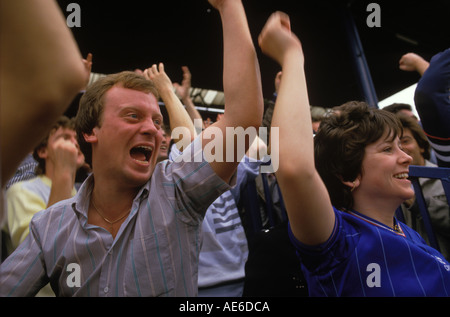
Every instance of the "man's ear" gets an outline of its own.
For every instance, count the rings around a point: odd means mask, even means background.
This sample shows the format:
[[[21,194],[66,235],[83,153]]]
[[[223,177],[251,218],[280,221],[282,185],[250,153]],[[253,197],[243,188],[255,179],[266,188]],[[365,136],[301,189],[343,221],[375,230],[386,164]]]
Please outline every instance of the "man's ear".
[[[98,140],[96,132],[96,128],[94,128],[90,134],[86,133],[83,133],[83,137],[86,142],[89,143],[96,143]]]
[[[45,146],[41,146],[37,151],[37,153],[38,157],[45,160],[46,158],[47,160],[48,154],[47,147]]]

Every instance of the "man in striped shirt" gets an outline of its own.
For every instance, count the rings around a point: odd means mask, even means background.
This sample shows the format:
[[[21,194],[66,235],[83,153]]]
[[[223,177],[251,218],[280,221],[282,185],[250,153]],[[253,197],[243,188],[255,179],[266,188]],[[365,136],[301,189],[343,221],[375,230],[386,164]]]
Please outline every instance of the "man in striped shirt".
[[[89,87],[82,99],[77,117],[77,131],[87,162],[91,163],[93,173],[83,184],[75,197],[61,202],[39,213],[31,220],[29,236],[0,267],[0,296],[32,296],[49,281],[57,296],[195,296],[197,292],[197,267],[201,240],[200,227],[206,209],[221,193],[230,188],[228,184],[240,160],[237,156],[233,162],[226,161],[226,149],[222,161],[197,160],[198,154],[212,140],[200,137],[183,152],[191,158],[175,162],[164,161],[156,164],[161,138],[162,117],[157,101],[158,93],[150,82],[131,72],[125,72],[100,79]],[[257,59],[241,1],[231,0],[208,0],[220,13],[224,35],[224,91],[227,96],[226,115],[211,127],[222,131],[222,138],[213,142],[227,144],[226,127],[258,127],[262,118],[263,104]]]

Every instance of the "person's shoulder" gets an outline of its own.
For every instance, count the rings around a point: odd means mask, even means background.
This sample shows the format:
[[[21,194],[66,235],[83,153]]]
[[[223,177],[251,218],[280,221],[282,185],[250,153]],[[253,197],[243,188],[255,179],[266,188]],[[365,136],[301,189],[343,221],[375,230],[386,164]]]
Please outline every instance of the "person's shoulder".
[[[39,187],[41,186],[42,182],[38,176],[32,178],[31,179],[18,181],[13,184],[6,190],[6,194],[7,196],[16,194],[21,192],[28,191],[33,191],[34,188]]]
[[[67,211],[74,211],[75,196],[67,199],[63,200],[57,202],[51,206],[36,213],[33,217],[32,221],[35,223],[41,223],[56,222],[54,221],[61,222],[61,217],[65,216],[65,221],[67,221]]]

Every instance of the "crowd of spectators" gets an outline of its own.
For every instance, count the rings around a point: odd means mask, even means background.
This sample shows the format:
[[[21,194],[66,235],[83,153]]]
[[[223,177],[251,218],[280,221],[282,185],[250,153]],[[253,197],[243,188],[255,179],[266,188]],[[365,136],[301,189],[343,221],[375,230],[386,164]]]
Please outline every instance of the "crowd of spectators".
[[[394,104],[383,109],[373,108],[363,101],[351,101],[339,106],[317,107],[309,104],[301,40],[291,31],[289,16],[277,11],[269,17],[258,38],[258,47],[282,68],[275,76],[273,100],[264,100],[256,51],[241,0],[207,0],[220,14],[223,33],[223,85],[226,98],[225,112],[213,120],[203,120],[190,96],[192,74],[187,66],[182,66],[183,82],[173,84],[162,63],[139,70],[100,75],[92,73],[93,54],[83,59],[55,1],[40,0],[28,2],[1,0],[1,148],[1,207],[2,249],[0,271],[0,296],[199,296],[218,297],[273,296],[446,296],[450,295],[450,210],[444,190],[438,180],[420,179],[441,252],[430,247],[408,174],[409,165],[450,168],[450,49],[438,53],[428,62],[414,53],[407,53],[399,60],[401,70],[418,72],[421,76],[414,97],[419,118],[412,114],[410,105]],[[227,134],[227,128],[278,129],[278,139],[245,138],[245,153],[229,150],[236,137]],[[273,150],[276,141],[279,169],[265,175],[260,172],[267,159],[256,154]],[[252,232],[254,217],[250,217],[247,200],[252,198],[258,206],[260,232]],[[66,111],[77,94],[82,94],[75,116],[67,117]],[[394,214],[400,206],[405,222],[398,221]],[[169,118],[164,118],[158,102],[162,101]],[[206,153],[214,148],[214,161]],[[195,119],[204,124],[196,130]],[[37,76],[27,76],[30,68]],[[276,212],[269,215],[267,205]]]

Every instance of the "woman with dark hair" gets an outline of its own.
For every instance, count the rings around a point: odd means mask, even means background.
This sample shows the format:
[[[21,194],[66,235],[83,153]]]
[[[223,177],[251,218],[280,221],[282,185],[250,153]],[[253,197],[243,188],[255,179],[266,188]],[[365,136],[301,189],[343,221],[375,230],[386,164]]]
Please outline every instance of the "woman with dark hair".
[[[289,219],[289,235],[298,252],[310,296],[448,296],[450,292],[450,265],[438,251],[426,245],[418,233],[396,220],[394,214],[399,204],[415,195],[408,177],[408,169],[412,159],[400,148],[401,124],[394,115],[382,110],[369,108],[367,104],[360,102],[347,103],[334,110],[327,118],[323,119],[319,130],[314,139],[311,130],[311,122],[304,67],[304,58],[300,40],[291,32],[289,19],[284,13],[276,12],[268,21],[259,38],[259,43],[263,52],[273,58],[281,65],[283,74],[273,115],[272,126],[279,129],[279,167],[276,174],[283,196]]]
[[[384,137],[383,141],[391,143],[401,136],[402,130],[400,123],[395,116],[384,111],[374,111],[364,102],[352,101],[335,108],[323,122],[314,142],[315,166],[329,191],[331,202],[337,209],[352,209],[354,202],[353,193],[361,179],[357,177],[361,172],[366,146],[374,143]]]

